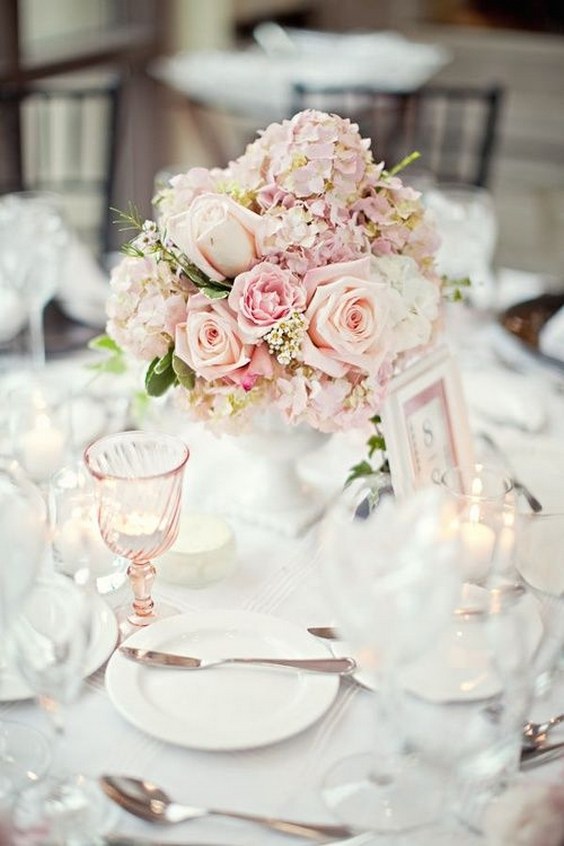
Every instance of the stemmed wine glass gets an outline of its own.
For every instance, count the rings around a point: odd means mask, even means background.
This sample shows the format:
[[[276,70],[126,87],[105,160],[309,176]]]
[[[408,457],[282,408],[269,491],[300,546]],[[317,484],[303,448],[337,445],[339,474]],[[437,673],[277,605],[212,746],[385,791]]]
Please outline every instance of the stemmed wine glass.
[[[113,809],[94,780],[70,773],[62,743],[65,736],[64,708],[76,700],[85,674],[85,663],[92,633],[92,615],[89,592],[82,589],[66,576],[51,573],[42,576],[37,580],[12,628],[9,646],[20,673],[38,699],[40,705],[51,720],[58,739],[58,761],[53,775],[21,794],[14,807],[13,817],[15,832],[25,837],[25,842],[30,844],[59,843],[91,843],[111,825]]]
[[[390,499],[376,497],[369,478],[347,487],[324,518],[321,535],[325,564],[324,574],[329,596],[339,625],[362,660],[363,670],[371,676],[376,692],[378,742],[376,752],[350,756],[338,762],[326,775],[322,791],[326,803],[343,822],[373,831],[390,833],[408,830],[430,822],[439,812],[444,794],[444,784],[423,761],[404,749],[398,672],[424,652],[451,618],[460,590],[460,582],[455,564],[458,544],[450,529],[454,513],[445,495],[439,488],[422,491],[400,506]]]
[[[442,240],[437,257],[439,272],[455,279],[469,277],[472,283],[469,294],[472,303],[479,308],[491,308],[495,301],[495,277],[493,262],[498,233],[498,224],[493,197],[486,189],[471,185],[439,183],[424,193],[425,204],[433,213]]]
[[[156,571],[151,560],[168,550],[176,538],[178,532],[184,468],[189,456],[189,450],[181,439],[169,435],[135,431],[128,431],[102,437],[87,448],[84,455],[87,468],[95,480],[100,531],[105,542],[114,553],[129,560],[128,576],[134,596],[133,606],[118,613],[123,633],[128,632],[127,621],[134,626],[144,626],[175,611],[161,604],[156,613],[151,593]]]
[[[19,464],[14,460],[6,456],[0,456],[0,540],[2,547],[2,554],[0,558],[0,644],[4,643],[13,622],[38,572],[45,552],[47,539],[47,522],[46,507],[40,492],[27,478]],[[3,659],[0,652],[0,673],[2,669]]]
[[[5,671],[8,679],[13,669],[5,663],[4,647],[19,611],[27,596],[40,568],[46,547],[47,528],[45,504],[39,491],[27,478],[17,463],[6,456],[0,456],[0,541],[2,552],[0,559],[0,678]],[[43,734],[21,723],[3,719],[0,723],[0,806],[11,801],[18,790],[44,774],[50,762],[49,744]]]
[[[45,347],[43,321],[43,309],[58,289],[65,248],[68,243],[69,235],[58,206],[58,198],[56,194],[38,191],[24,191],[4,195],[0,200],[0,275],[6,288],[17,297],[27,313],[31,364],[37,369],[45,364]]]

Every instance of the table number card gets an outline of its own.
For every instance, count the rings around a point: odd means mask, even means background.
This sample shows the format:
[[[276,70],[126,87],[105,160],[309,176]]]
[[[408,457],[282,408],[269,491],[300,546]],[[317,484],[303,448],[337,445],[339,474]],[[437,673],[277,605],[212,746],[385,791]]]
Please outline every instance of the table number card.
[[[392,380],[382,411],[382,421],[394,490],[397,496],[402,496],[432,481],[437,481],[445,468],[450,465],[471,463],[473,459],[472,440],[458,371],[448,348],[441,346],[416,362]]]

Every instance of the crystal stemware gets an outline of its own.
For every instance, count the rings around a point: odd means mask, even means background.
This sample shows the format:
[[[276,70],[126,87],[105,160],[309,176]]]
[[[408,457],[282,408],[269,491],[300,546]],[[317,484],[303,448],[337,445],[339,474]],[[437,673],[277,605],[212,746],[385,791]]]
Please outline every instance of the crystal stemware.
[[[454,279],[469,277],[472,283],[469,294],[472,303],[479,308],[490,308],[495,300],[495,276],[493,268],[494,255],[498,234],[498,224],[493,196],[486,190],[476,186],[445,183],[439,183],[428,190],[424,195],[425,203],[434,215],[441,238],[441,244],[437,257],[439,272]]]
[[[38,578],[12,628],[9,647],[19,671],[38,699],[39,704],[51,720],[58,739],[55,772],[39,784],[23,792],[15,804],[13,815],[15,832],[31,846],[47,843],[94,843],[111,823],[112,809],[95,781],[73,774],[69,768],[62,742],[65,738],[64,708],[76,700],[84,677],[86,657],[92,635],[92,614],[89,594],[66,577],[58,574],[50,574]]]
[[[39,491],[26,477],[21,467],[12,459],[6,456],[0,456],[0,540],[2,547],[2,554],[0,558],[0,645],[4,643],[10,628],[39,570],[46,547],[47,533],[45,504]],[[3,659],[0,653],[0,673],[2,667]]]
[[[454,515],[445,494],[438,489],[424,490],[400,506],[388,498],[375,496],[369,482],[362,480],[344,491],[323,521],[321,535],[325,563],[324,576],[329,595],[338,623],[362,660],[363,671],[372,677],[375,689],[374,702],[377,712],[377,743],[373,753],[349,756],[340,761],[326,774],[322,793],[327,804],[342,821],[368,830],[388,833],[413,829],[431,821],[439,812],[444,794],[444,784],[426,764],[404,746],[398,671],[420,656],[451,618],[460,590],[460,582],[456,567],[457,541],[449,530]]]
[[[156,613],[151,593],[156,571],[152,560],[170,548],[178,533],[184,469],[189,456],[189,450],[181,439],[168,435],[137,431],[129,431],[106,436],[94,442],[85,450],[85,462],[96,483],[99,525],[103,539],[113,552],[130,560],[128,574],[134,597],[132,608],[118,613],[123,631],[127,632],[126,621],[135,626],[144,626],[175,611],[161,604]]]
[[[533,668],[536,695],[543,698],[549,693],[558,670],[564,644],[564,482],[559,471],[551,472],[543,468],[541,477],[534,486],[542,491],[543,510],[537,513],[531,512],[523,502],[516,518],[516,537],[515,552],[516,568],[527,589],[537,602],[543,625],[543,637],[534,657]]]
[[[29,337],[29,351],[32,366],[41,367],[45,362],[45,347],[43,323],[43,309],[58,289],[65,250],[70,237],[59,209],[59,199],[56,194],[38,191],[23,191],[4,195],[0,200],[0,273],[5,289],[15,296],[27,314]]]

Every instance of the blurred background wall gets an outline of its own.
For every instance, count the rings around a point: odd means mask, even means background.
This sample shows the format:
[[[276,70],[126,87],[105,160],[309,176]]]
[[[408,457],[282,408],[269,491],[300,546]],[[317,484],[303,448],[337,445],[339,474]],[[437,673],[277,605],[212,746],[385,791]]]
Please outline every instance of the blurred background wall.
[[[564,6],[555,0],[522,0],[519,4],[505,0],[88,0],[4,0],[0,5],[0,84],[4,87],[50,81],[63,75],[100,77],[117,68],[126,81],[118,129],[118,159],[114,203],[123,208],[131,198],[148,215],[156,172],[172,165],[218,164],[195,130],[193,115],[180,96],[156,81],[150,70],[156,58],[180,51],[245,46],[251,42],[254,25],[272,18],[283,24],[331,30],[396,30],[417,41],[447,46],[453,59],[433,80],[459,84],[501,82],[507,91],[492,186],[500,221],[499,262],[508,266],[542,271],[562,278],[564,273]],[[215,131],[227,135],[233,130],[230,117],[216,115]],[[7,150],[2,150],[0,157],[4,170],[16,167]]]

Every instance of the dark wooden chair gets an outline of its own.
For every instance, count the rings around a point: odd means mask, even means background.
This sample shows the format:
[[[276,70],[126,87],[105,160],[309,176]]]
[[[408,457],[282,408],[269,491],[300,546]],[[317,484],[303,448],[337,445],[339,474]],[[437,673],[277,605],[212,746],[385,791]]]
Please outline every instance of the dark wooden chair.
[[[98,257],[110,251],[113,213],[109,210],[113,200],[118,138],[118,117],[122,85],[120,76],[113,73],[91,82],[71,76],[18,88],[7,86],[0,88],[0,159],[0,194],[24,190],[52,191],[61,195],[65,211],[72,226]]]
[[[483,88],[428,85],[414,92],[392,93],[377,91],[367,87],[345,88],[317,88],[296,84],[293,92],[292,113],[309,107],[337,113],[358,123],[363,136],[371,138],[375,161],[383,161],[389,169],[411,152],[418,151],[421,155],[420,164],[439,181],[486,186],[490,178],[501,113],[502,89],[495,85]]]

